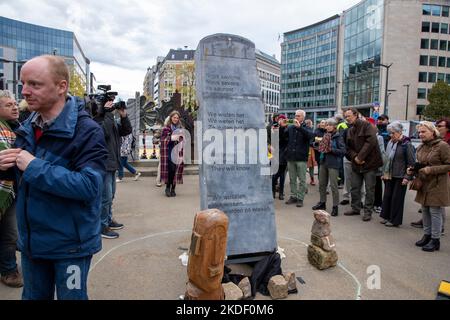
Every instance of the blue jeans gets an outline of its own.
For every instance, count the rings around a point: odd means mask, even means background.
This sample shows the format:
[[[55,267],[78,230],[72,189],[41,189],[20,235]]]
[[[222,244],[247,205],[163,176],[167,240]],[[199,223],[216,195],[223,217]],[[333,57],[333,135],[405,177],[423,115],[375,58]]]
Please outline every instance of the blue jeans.
[[[107,171],[104,178],[104,181],[102,197],[101,214],[101,220],[102,228],[108,227],[112,220],[112,205],[115,193],[116,188],[115,171]]]
[[[26,255],[22,253],[21,258],[24,285],[22,295],[22,300],[54,300],[55,288],[56,287],[57,300],[88,300],[87,289],[87,280],[92,256],[82,257],[84,258],[53,260],[31,259]]]
[[[16,245],[18,236],[17,231],[16,215],[15,206],[15,202],[10,208],[8,208],[0,221],[0,275],[6,275],[14,272],[17,270],[16,255]]]
[[[118,171],[118,178],[121,179],[124,177],[124,168],[126,168],[130,173],[135,174],[137,173],[136,169],[128,163],[128,157],[126,156],[121,156],[120,161],[120,165]]]

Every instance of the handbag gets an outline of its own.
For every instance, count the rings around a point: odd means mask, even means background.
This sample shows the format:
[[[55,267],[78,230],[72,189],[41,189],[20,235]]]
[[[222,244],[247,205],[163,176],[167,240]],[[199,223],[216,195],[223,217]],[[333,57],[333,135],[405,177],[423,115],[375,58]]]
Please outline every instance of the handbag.
[[[409,188],[411,190],[418,191],[422,188],[423,184],[422,180],[419,177],[415,177],[411,182]]]

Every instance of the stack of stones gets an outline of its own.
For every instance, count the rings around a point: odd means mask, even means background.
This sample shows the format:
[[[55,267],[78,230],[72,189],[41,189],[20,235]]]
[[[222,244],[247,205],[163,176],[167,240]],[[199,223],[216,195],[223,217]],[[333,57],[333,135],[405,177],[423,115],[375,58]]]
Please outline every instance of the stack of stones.
[[[272,277],[269,282],[267,287],[269,292],[272,299],[283,299],[288,297],[288,294],[296,293],[298,292],[297,288],[296,283],[295,273],[288,272],[281,275],[277,275]],[[246,277],[237,285],[231,282],[223,284],[222,285],[225,295],[225,300],[245,300],[252,299],[251,285],[248,277]]]
[[[314,216],[315,220],[312,228],[311,243],[308,248],[308,259],[311,264],[320,270],[323,270],[337,265],[338,257],[335,248],[335,242],[331,234],[330,221],[330,214],[323,210],[314,211]]]

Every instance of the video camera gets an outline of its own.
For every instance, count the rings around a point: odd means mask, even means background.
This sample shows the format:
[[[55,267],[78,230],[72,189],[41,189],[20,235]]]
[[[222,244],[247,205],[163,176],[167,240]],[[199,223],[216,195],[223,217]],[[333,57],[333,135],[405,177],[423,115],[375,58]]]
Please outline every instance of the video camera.
[[[119,101],[113,104],[112,108],[104,108],[105,104],[110,101],[114,101],[119,93],[111,91],[111,85],[98,85],[98,90],[102,91],[101,93],[91,94],[89,96],[89,105],[90,113],[94,116],[101,115],[107,112],[111,112],[115,110],[126,109],[126,103],[123,101]]]

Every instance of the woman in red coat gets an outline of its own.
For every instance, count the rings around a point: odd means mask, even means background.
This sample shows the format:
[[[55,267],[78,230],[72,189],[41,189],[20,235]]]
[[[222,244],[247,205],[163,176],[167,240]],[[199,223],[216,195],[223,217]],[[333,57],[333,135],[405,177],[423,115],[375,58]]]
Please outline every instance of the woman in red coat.
[[[162,131],[161,138],[160,160],[161,166],[161,181],[166,184],[165,193],[167,197],[175,197],[176,195],[175,190],[176,184],[183,184],[183,172],[184,168],[183,153],[184,135],[182,126],[180,120],[180,115],[177,111],[173,111],[169,116]]]

